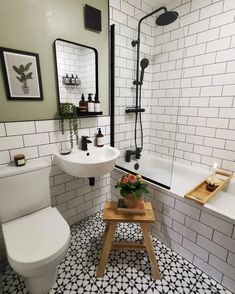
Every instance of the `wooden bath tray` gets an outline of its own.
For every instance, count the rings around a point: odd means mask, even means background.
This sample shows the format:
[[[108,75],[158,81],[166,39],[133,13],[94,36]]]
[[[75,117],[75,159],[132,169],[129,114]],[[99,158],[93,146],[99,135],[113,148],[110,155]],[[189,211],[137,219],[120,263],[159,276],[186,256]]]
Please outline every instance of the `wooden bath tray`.
[[[213,191],[212,192],[207,190],[206,186],[209,181],[210,177],[209,177],[198,185],[193,189],[184,195],[185,198],[193,200],[197,202],[202,205],[206,204],[217,192],[228,185],[230,180],[232,177],[232,173],[222,170],[218,170],[215,174],[216,178],[215,183],[216,181],[217,188]]]

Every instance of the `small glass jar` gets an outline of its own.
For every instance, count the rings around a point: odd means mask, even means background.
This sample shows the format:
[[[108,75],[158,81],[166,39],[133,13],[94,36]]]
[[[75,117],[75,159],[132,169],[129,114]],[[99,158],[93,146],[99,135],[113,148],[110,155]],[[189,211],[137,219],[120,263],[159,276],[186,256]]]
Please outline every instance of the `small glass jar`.
[[[18,154],[14,156],[15,167],[16,166],[24,166],[26,164],[25,155],[23,154]]]

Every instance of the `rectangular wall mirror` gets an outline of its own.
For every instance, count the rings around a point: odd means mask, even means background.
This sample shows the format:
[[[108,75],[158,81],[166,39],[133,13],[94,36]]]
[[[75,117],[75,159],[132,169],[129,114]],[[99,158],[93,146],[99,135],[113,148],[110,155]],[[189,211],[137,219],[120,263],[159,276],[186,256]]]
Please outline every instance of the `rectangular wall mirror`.
[[[82,93],[87,101],[88,94],[92,94],[93,100],[95,95],[99,98],[98,83],[98,54],[96,49],[94,48],[79,44],[68,41],[67,40],[57,39],[54,43],[55,54],[56,60],[58,93],[59,103],[63,103],[67,102],[72,103],[77,107],[79,106],[79,102],[81,99]]]

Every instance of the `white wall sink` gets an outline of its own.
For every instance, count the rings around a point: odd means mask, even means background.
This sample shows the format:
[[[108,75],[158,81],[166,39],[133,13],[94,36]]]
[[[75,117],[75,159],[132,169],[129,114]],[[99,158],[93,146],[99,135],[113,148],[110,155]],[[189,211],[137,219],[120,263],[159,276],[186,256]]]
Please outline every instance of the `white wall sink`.
[[[68,155],[61,155],[60,153],[56,153],[54,159],[56,164],[66,173],[73,176],[78,177],[93,177],[102,175],[108,173],[112,171],[115,165],[115,159],[120,155],[120,151],[117,149],[106,145],[102,147],[90,147],[89,145],[89,150],[85,151],[79,150],[78,149],[74,150]]]

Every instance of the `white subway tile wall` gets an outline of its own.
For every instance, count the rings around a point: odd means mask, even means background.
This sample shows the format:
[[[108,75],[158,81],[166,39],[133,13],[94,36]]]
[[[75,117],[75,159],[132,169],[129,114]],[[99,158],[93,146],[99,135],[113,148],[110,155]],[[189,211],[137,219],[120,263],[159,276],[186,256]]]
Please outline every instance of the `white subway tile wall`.
[[[149,184],[150,190],[150,194],[146,198],[147,201],[151,201],[154,209],[156,220],[152,227],[152,234],[168,245],[182,256],[202,270],[217,281],[222,284],[235,294],[235,221],[230,219],[215,212],[209,210],[200,205],[176,195],[170,192]],[[119,191],[113,187],[119,178],[124,174],[118,170],[111,172],[111,187],[112,199],[117,199],[119,196]]]
[[[103,176],[97,177],[95,186],[90,187],[87,179],[80,178],[78,179],[64,173],[57,166],[53,164],[53,154],[61,149],[62,144],[70,144],[68,135],[62,136],[59,127],[59,120],[47,120],[45,121],[33,121],[5,123],[0,123],[0,169],[2,164],[7,164],[14,160],[14,155],[21,153],[25,154],[27,160],[33,160],[39,157],[43,158],[47,161],[51,168],[50,175],[51,201],[53,205],[57,207],[70,225],[80,220],[101,210],[106,199],[109,199],[110,191],[110,178],[109,174]],[[105,137],[105,143],[109,144],[110,133],[109,128],[109,117],[100,117],[98,118],[83,118],[79,119],[79,138],[83,135],[88,135],[94,141],[96,130],[100,126]],[[6,258],[2,232],[0,229],[0,269]]]
[[[234,35],[235,27],[234,19],[235,13],[234,0],[202,0],[180,1],[164,1],[166,7],[179,11],[180,19],[170,25],[163,27],[156,27],[153,16],[141,24],[140,60],[144,57],[149,59],[150,63],[145,72],[142,97],[142,105],[147,111],[143,114],[144,128],[144,146],[145,150],[157,152],[161,156],[173,156],[173,142],[176,138],[175,160],[180,160],[189,164],[203,166],[208,169],[215,160],[221,167],[235,172],[235,135],[234,131],[235,105],[235,61],[235,39]],[[111,23],[115,23],[116,35],[116,77],[116,122],[120,127],[116,127],[115,141],[119,149],[133,148],[134,144],[133,137],[130,133],[134,127],[134,115],[125,115],[125,106],[133,106],[135,102],[135,94],[133,82],[136,78],[135,74],[136,48],[131,47],[131,41],[137,37],[137,27],[139,18],[159,7],[151,7],[143,1],[119,1],[117,6],[116,0],[110,1]],[[177,120],[177,129],[168,127]]]
[[[150,64],[145,72],[142,97],[142,105],[146,110],[143,116],[144,124],[144,150],[154,151],[163,157],[173,154],[168,140],[176,141],[175,159],[191,165],[199,165],[209,169],[215,160],[223,168],[235,172],[235,131],[235,98],[235,61],[235,41],[234,34],[235,0],[179,0],[163,2],[167,8],[179,11],[180,19],[174,23],[162,28],[154,26],[154,18],[148,19],[141,27],[140,61],[143,57],[149,58]],[[235,292],[235,271],[234,254],[235,226],[234,222],[191,203],[159,188],[153,188],[150,199],[153,205],[157,220],[152,229],[152,233],[179,253],[233,292]],[[135,8],[134,12],[131,16],[114,0],[110,0],[111,22],[115,24],[116,35],[116,69],[115,84],[116,103],[115,110],[116,116],[115,143],[123,156],[126,148],[133,148],[134,115],[125,115],[125,107],[135,105],[135,93],[132,81],[136,79],[135,71],[136,65],[132,68],[128,66],[130,60],[136,61],[136,48],[131,47],[131,41],[137,39],[137,25],[140,18],[158,7],[149,7],[146,12],[144,1],[126,1]],[[123,34],[123,20],[111,18],[119,13],[123,16],[125,27],[134,29],[134,36]],[[114,170],[111,181],[112,188],[121,174]],[[112,189],[112,197],[119,197],[118,191]],[[171,127],[177,121],[177,129]]]
[[[234,28],[235,0],[175,0],[166,2],[166,7],[178,10],[181,20],[163,28],[155,27],[153,17],[142,24],[140,59],[147,56],[151,64],[146,68],[143,87],[142,106],[147,110],[143,115],[144,137],[144,148],[165,156],[173,156],[172,142],[177,132],[175,158],[189,164],[199,164],[209,168],[215,159],[224,168],[235,171],[235,152],[234,148],[235,136],[235,116],[234,112],[235,102],[234,96],[235,48]],[[235,292],[235,266],[234,261],[235,249],[235,225],[231,220],[209,211],[160,188],[151,187],[151,195],[147,199],[152,202],[157,220],[152,227],[152,233],[202,270],[229,289]],[[108,175],[98,178],[94,187],[89,187],[87,179],[77,179],[63,173],[57,166],[52,164],[53,153],[59,149],[62,143],[67,143],[68,136],[62,137],[58,120],[15,123],[0,123],[0,164],[11,162],[15,153],[25,153],[30,160],[42,156],[51,166],[51,175],[50,179],[52,204],[58,208],[70,224],[74,223],[102,209],[103,202],[110,197],[110,180],[112,188],[122,174],[116,171],[112,172],[112,178]],[[110,0],[110,22],[115,24],[116,53],[115,86],[116,103],[115,112],[115,137],[116,145],[124,155],[124,149],[134,146],[134,114],[125,115],[125,107],[135,105],[135,91],[132,81],[136,79],[135,72],[136,48],[132,48],[131,41],[137,38],[137,30],[138,20],[153,9],[142,0]],[[102,130],[105,135],[105,142],[109,143],[109,117],[80,119],[79,135],[90,135],[93,141],[97,126],[102,126]],[[1,230],[0,232],[0,261],[5,256]],[[112,198],[119,197],[119,191],[112,189]]]

